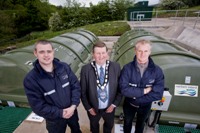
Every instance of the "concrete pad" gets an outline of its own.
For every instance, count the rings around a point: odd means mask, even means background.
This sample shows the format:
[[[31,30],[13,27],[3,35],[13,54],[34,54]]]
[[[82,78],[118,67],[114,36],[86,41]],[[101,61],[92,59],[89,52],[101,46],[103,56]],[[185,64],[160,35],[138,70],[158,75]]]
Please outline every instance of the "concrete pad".
[[[120,36],[98,36],[98,37],[101,41],[108,42],[117,42],[117,41]]]
[[[177,26],[173,25],[173,26],[162,28],[164,27],[150,28],[144,28],[144,29],[164,38],[169,41],[171,41],[190,51],[198,55],[200,55],[200,44],[199,46],[200,38],[200,29],[193,29],[191,24],[191,27],[187,27],[182,25]]]
[[[182,42],[186,43],[193,47],[195,47],[199,45],[200,37],[199,39],[200,35],[200,30],[196,30],[189,28],[185,28],[181,34],[177,37],[177,41],[178,40]]]
[[[169,38],[176,38],[182,33],[185,28],[184,26],[172,26],[168,28],[160,32],[159,31],[160,36],[166,38],[166,37]]]

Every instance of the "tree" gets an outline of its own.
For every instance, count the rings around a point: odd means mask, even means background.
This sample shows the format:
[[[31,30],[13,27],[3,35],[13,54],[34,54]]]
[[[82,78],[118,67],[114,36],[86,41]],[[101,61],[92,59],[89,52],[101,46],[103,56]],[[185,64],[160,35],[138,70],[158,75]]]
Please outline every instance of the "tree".
[[[0,10],[6,10],[14,8],[13,7],[12,0],[0,0]]]
[[[108,0],[104,1],[99,2],[97,5],[95,5],[91,6],[90,8],[92,15],[92,19],[94,23],[102,22],[107,21],[111,21],[112,19],[112,12],[110,6],[110,1]]]
[[[9,40],[19,38],[28,34],[34,31],[41,31],[49,29],[48,25],[48,21],[50,16],[52,12],[54,12],[60,9],[58,9],[54,6],[49,4],[48,0],[0,0],[0,36],[1,40]]]
[[[81,6],[81,2],[80,4],[77,0],[66,0],[66,2],[65,6],[68,7],[80,7]]]
[[[92,19],[91,14],[92,14],[89,9],[90,8],[82,7],[81,8],[81,3],[80,3],[75,0],[66,0],[67,2],[66,6],[65,6],[61,12],[61,17],[64,23],[64,27],[67,29],[74,27],[77,27],[92,23]]]
[[[185,4],[189,6],[189,7],[196,6],[200,5],[200,0],[182,0]]]
[[[42,3],[38,0],[30,0],[32,1],[28,1],[25,5],[25,10],[24,10],[17,14],[16,15],[15,23],[18,30],[18,37],[20,37],[30,33],[33,31],[40,31],[47,30],[48,28],[48,22],[50,15],[51,12],[47,6],[48,3]]]
[[[134,6],[134,0],[112,0],[111,3],[112,14],[113,20],[124,20],[125,16],[125,13],[129,7]]]
[[[50,30],[53,31],[58,31],[62,29],[62,21],[60,16],[58,12],[54,12],[56,13],[52,13],[52,15],[49,19],[48,23],[49,23]]]
[[[0,38],[4,39],[5,40],[9,40],[15,38],[16,38],[16,30],[14,26],[14,20],[13,22],[14,17],[11,13],[10,15],[2,11],[0,11],[1,20],[0,23]],[[2,41],[1,39],[0,43]]]
[[[184,2],[180,0],[162,0],[160,5],[163,9],[170,10],[174,10],[179,9],[185,6]]]

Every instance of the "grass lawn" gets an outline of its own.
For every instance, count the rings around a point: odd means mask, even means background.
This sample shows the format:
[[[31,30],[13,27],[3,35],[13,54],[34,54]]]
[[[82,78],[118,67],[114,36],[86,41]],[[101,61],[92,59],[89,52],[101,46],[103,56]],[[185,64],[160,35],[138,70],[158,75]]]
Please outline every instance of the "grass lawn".
[[[8,47],[14,46],[17,48],[19,48],[31,45],[35,43],[37,41],[35,40],[44,39],[49,39],[62,34],[64,33],[71,32],[75,30],[82,29],[88,30],[95,34],[97,36],[119,36],[126,32],[126,31],[130,30],[130,26],[124,21],[113,21],[109,22],[105,22],[93,24],[87,25],[80,27],[75,28],[61,31],[56,32],[48,31],[37,32],[33,32],[26,36],[20,39],[14,40],[11,42],[7,43],[3,45],[0,45],[0,50],[4,49]]]

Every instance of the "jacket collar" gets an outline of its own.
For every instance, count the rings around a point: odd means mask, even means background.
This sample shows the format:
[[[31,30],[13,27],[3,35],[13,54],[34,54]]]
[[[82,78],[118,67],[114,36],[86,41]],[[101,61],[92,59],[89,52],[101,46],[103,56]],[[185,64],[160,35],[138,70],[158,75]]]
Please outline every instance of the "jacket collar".
[[[154,68],[155,66],[155,65],[151,57],[149,57],[149,62],[147,68]],[[135,54],[132,64],[136,67],[137,67],[137,63],[136,56]]]
[[[35,70],[37,71],[42,75],[46,75],[47,73],[41,66],[39,63],[38,58],[33,64]],[[58,70],[59,70],[59,69],[61,66],[59,59],[55,58],[54,58],[53,62],[54,68],[54,70]],[[56,71],[56,72],[57,72],[58,71]]]

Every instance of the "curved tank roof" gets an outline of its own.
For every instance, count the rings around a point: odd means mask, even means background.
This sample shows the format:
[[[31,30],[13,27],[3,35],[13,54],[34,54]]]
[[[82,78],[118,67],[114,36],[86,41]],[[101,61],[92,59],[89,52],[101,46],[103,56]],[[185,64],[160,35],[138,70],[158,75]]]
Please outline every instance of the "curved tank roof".
[[[16,105],[21,105],[19,104],[23,103],[27,104],[27,99],[24,92],[23,84],[23,80],[28,71],[29,71],[33,68],[32,64],[36,59],[33,53],[33,45],[10,51],[0,56],[0,98],[3,102],[10,101],[14,101]],[[69,64],[76,75],[79,77],[80,69],[81,66],[86,63],[91,59],[91,54],[90,52],[94,43],[97,41],[97,37],[92,33],[90,31],[84,30],[78,30],[73,32],[63,34],[50,39],[48,40],[52,42],[52,43],[55,50],[55,58],[57,58],[60,60]]]
[[[143,30],[134,30],[126,33],[120,37],[116,47],[115,46],[114,52],[112,56],[113,60],[118,62],[122,68],[126,64],[132,61],[134,56],[134,46],[137,41],[143,39],[150,40],[152,43],[152,49],[151,56],[155,63],[161,67],[164,73],[165,77],[165,87],[169,89],[170,94],[172,95],[172,99],[169,108],[168,112],[162,112],[160,120],[163,121],[172,121],[176,120],[180,122],[196,123],[200,125],[200,108],[199,104],[200,98],[199,94],[200,94],[199,88],[200,84],[199,80],[200,78],[200,57],[190,52],[176,44],[167,41],[151,33],[149,33]],[[181,86],[187,88],[194,88],[193,93],[181,95],[177,94],[177,86]]]

